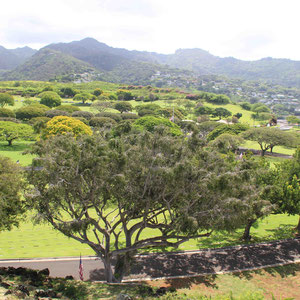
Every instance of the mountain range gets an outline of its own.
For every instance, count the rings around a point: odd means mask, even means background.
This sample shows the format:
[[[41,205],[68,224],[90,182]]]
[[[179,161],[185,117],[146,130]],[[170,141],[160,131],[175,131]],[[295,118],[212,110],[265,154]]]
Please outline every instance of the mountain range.
[[[94,74],[98,79],[116,82],[122,82],[130,84],[146,84],[156,74],[167,77],[174,76],[181,76],[196,77],[200,75],[223,75],[234,78],[240,78],[246,80],[262,80],[286,86],[300,88],[300,61],[285,59],[264,58],[256,61],[244,61],[230,57],[222,58],[200,49],[179,49],[173,54],[161,54],[153,52],[139,51],[131,51],[124,49],[111,47],[92,38],[85,39],[68,43],[57,43],[48,45],[38,51],[27,47],[9,50],[0,46],[0,68],[1,80],[46,80],[78,74]]]

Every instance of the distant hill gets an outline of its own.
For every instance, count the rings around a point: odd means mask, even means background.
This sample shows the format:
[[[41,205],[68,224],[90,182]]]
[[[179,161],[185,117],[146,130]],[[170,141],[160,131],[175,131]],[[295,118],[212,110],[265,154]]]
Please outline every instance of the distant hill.
[[[168,55],[143,51],[131,51],[121,48],[113,48],[92,38],[85,39],[68,43],[51,44],[43,48],[31,57],[34,50],[27,47],[11,50],[0,47],[0,75],[2,79],[17,78],[47,80],[56,76],[82,70],[91,68],[91,72],[95,72],[101,74],[96,78],[116,82],[143,84],[149,82],[153,75],[158,72],[167,78],[174,75],[178,76],[219,75],[224,75],[233,78],[240,78],[246,80],[262,80],[281,85],[300,88],[300,62],[287,59],[280,59],[266,58],[255,61],[245,61],[236,59],[232,57],[221,58],[201,49],[179,49],[173,54]],[[53,51],[58,60],[50,60],[46,51]],[[20,57],[24,60],[32,57],[21,66]],[[17,68],[10,72],[3,73],[3,70],[11,70]],[[66,60],[62,59],[65,54]],[[39,72],[36,73],[37,67]]]
[[[92,75],[89,79],[93,79],[131,84],[148,84],[153,75],[157,73],[177,76],[178,73],[185,74],[192,74],[192,72],[187,70],[178,70],[156,63],[155,65],[155,59],[147,58],[148,53],[133,51],[132,52],[125,49],[119,49],[110,47],[91,38],[87,38],[83,40],[69,43],[51,44],[41,49],[27,61],[13,70],[3,74],[1,79],[10,80],[50,80],[56,78],[66,78],[77,79],[72,75],[87,73]]]
[[[91,66],[87,63],[79,60],[71,56],[65,54],[61,52],[50,49],[45,48],[40,50],[29,59],[29,60],[12,71],[6,72],[4,76],[6,80],[48,80],[57,76],[73,74],[81,74],[87,72],[95,72],[96,70]]]
[[[277,84],[300,87],[300,61],[296,61],[285,59],[264,58],[256,61],[245,61],[236,59],[232,57],[221,58],[213,55],[206,51],[199,49],[180,49],[175,52],[175,54],[167,55],[162,62],[177,68],[183,68],[199,73],[197,74],[205,75],[210,74],[225,75],[231,77],[240,78],[246,80],[266,80]]]
[[[1,46],[0,47],[0,70],[11,70],[22,64],[35,53],[38,51],[27,47],[20,48],[14,49],[7,49]]]

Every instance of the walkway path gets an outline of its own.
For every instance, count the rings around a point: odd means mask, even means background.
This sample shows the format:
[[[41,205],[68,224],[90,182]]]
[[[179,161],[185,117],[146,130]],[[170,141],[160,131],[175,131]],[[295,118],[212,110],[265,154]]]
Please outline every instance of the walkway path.
[[[211,274],[215,274],[243,270],[248,270],[254,268],[261,268],[267,266],[272,266],[297,262],[300,262],[300,238],[297,238],[267,243],[263,243],[246,246],[238,246],[214,249],[207,249],[196,251],[191,251],[176,253],[163,253],[139,255],[136,260],[132,268],[131,276],[125,279],[151,279],[165,277],[170,278]],[[71,275],[78,280],[79,258],[50,258],[48,259],[19,260],[0,261],[0,267],[8,266],[19,267],[21,266],[36,269],[49,268],[51,276],[64,276]],[[84,276],[85,280],[104,280],[103,273],[103,265],[100,260],[94,257],[83,257]]]

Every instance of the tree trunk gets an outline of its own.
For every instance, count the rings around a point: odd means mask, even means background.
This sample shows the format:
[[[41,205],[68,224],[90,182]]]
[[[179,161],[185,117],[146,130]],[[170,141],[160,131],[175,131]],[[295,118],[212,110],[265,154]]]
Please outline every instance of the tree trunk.
[[[248,222],[245,228],[242,238],[243,240],[248,241],[251,239],[250,231],[251,227],[255,222],[257,220],[251,219],[249,220],[248,221]]]
[[[12,141],[14,140],[7,140],[8,144],[8,146],[12,146]]]
[[[126,253],[123,255],[119,255],[118,254],[116,263],[115,268],[114,276],[117,281],[120,282],[122,281],[124,276],[129,272],[132,259],[130,253]]]
[[[106,255],[102,261],[103,261],[105,270],[105,277],[106,281],[112,283],[112,282],[116,282],[115,278],[113,274],[111,261],[111,257],[108,255]]]
[[[264,156],[266,151],[267,150],[262,149],[261,152],[261,156]]]
[[[299,219],[298,224],[295,229],[297,230],[297,234],[300,235],[300,216],[299,214]]]
[[[270,153],[274,154],[273,153],[273,147],[275,146],[270,146]]]

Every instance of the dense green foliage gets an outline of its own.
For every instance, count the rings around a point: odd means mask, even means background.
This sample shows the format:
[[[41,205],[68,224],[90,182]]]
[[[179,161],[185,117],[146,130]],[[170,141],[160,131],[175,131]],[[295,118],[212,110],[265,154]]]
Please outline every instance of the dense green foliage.
[[[15,115],[14,111],[11,110],[6,108],[1,107],[0,110],[0,117],[14,118],[16,117],[16,113]]]
[[[53,118],[48,122],[47,123],[45,128],[43,131],[42,137],[45,139],[49,138],[56,135],[65,135],[70,134],[75,137],[77,137],[81,135],[91,135],[92,131],[89,126],[88,126],[79,120],[76,119],[71,117],[63,116],[57,116]]]
[[[49,108],[49,107],[43,105],[35,104],[34,105],[30,105],[23,107],[20,108],[16,110],[16,118],[24,121],[29,120],[33,118],[45,116],[45,112],[50,109]]]
[[[0,107],[5,107],[3,106],[8,105],[13,106],[14,104],[14,99],[12,95],[8,93],[0,93]]]
[[[23,176],[23,172],[20,166],[13,162],[8,158],[0,156],[0,231],[5,230],[10,230],[14,226],[18,225],[20,220],[20,215],[25,212],[24,202],[21,197],[23,197],[21,193],[24,187]]]
[[[182,133],[179,126],[167,119],[151,116],[146,116],[140,118],[134,122],[134,127],[139,129],[142,130],[146,130],[152,132],[153,132],[161,126],[163,127],[167,127],[168,132],[175,136],[179,136],[183,134]]]
[[[237,124],[229,125],[223,124],[219,126],[218,126],[209,133],[207,137],[208,141],[214,140],[216,138],[220,135],[224,133],[234,134],[237,135],[246,130],[249,129],[249,126],[245,124],[241,124],[239,123]]]
[[[259,145],[261,149],[261,155],[264,156],[265,152],[270,149],[272,151],[274,147],[280,145],[289,146],[291,147],[295,145],[299,140],[300,139],[293,135],[294,134],[284,132],[278,129],[271,128],[267,127],[264,127],[260,128],[252,128],[243,133],[244,138],[252,141],[256,141]]]
[[[0,139],[3,140],[7,141],[9,146],[11,146],[13,141],[19,139],[30,141],[35,140],[35,136],[33,130],[33,129],[30,125],[24,124],[20,124],[8,121],[0,121]]]
[[[152,134],[146,131],[140,134],[130,133],[114,139],[100,135],[82,136],[75,139],[69,135],[54,137],[36,144],[33,151],[38,157],[33,160],[33,167],[28,176],[29,183],[35,188],[27,198],[43,219],[67,236],[90,246],[104,262],[107,281],[121,281],[125,272],[129,269],[132,258],[138,249],[162,246],[177,246],[191,238],[207,236],[213,230],[232,230],[245,224],[248,217],[252,217],[255,205],[255,214],[267,214],[266,203],[260,199],[259,193],[261,188],[256,185],[256,174],[246,162],[236,165],[220,157],[216,152],[202,148],[197,137],[187,140],[183,137],[174,137],[160,130]],[[147,228],[154,229],[153,234],[145,236],[140,233]],[[111,261],[115,256],[117,260],[114,275],[111,268]],[[93,230],[96,239],[89,237],[89,230]],[[68,213],[68,218],[63,218],[63,211]],[[42,167],[39,172],[35,172],[35,167]],[[106,211],[114,205],[114,211]],[[92,212],[97,211],[97,218]]]
[[[41,97],[40,104],[46,105],[47,106],[51,108],[54,107],[60,106],[61,104],[61,100],[60,96],[57,93],[49,91],[47,92],[43,92]]]

